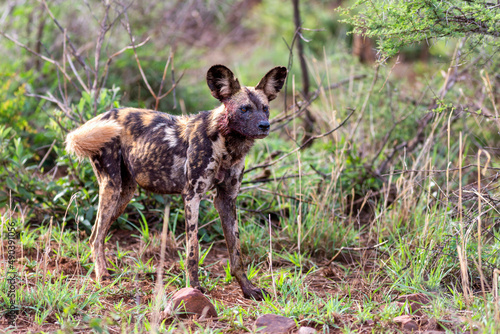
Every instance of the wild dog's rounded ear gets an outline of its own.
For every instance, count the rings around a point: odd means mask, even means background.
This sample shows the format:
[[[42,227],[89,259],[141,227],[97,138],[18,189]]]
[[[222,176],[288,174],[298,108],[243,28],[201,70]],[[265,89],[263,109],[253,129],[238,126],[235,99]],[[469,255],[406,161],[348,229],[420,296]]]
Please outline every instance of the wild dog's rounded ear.
[[[208,70],[207,75],[207,83],[210,89],[213,96],[219,100],[223,100],[230,97],[241,89],[241,87],[238,81],[234,76],[231,70],[229,70],[226,66],[222,65],[214,65]]]
[[[287,67],[275,67],[266,74],[255,88],[257,90],[262,90],[270,101],[276,98],[279,92],[283,86],[287,75]]]

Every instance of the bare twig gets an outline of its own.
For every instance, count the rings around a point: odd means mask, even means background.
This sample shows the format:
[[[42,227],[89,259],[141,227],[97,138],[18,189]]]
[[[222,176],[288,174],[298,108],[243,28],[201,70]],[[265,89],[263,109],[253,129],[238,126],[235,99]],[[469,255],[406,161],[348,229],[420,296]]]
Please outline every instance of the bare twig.
[[[100,61],[102,45],[104,41],[105,36],[111,27],[107,22],[109,15],[110,6],[110,2],[103,2],[105,8],[104,15],[100,23],[100,27],[99,34],[97,40],[95,50],[94,63],[94,78],[92,86],[92,91],[95,93],[94,98],[94,115],[98,114],[97,113],[97,103],[100,93],[101,88],[102,87],[98,86],[99,81],[99,77]]]
[[[338,251],[324,266],[329,266],[340,254],[343,250],[358,251],[370,250],[375,249],[387,243],[389,241],[387,240],[383,242],[372,246],[364,247],[341,247]]]
[[[144,40],[144,41],[134,46],[132,45],[127,46],[116,52],[109,57],[108,58],[105,64],[103,74],[101,77],[101,81],[99,85],[99,87],[104,87],[105,83],[107,80],[109,70],[109,66],[114,58],[120,55],[127,50],[140,47],[146,44],[152,38],[148,37]]]
[[[372,93],[376,82],[377,82],[379,69],[379,65],[378,63],[375,67],[375,71],[373,79],[370,87],[368,92],[366,96],[360,112],[351,132],[350,136],[349,141],[351,141],[353,136],[357,129],[364,115],[365,110]]]
[[[308,101],[302,101],[291,107],[298,107],[296,112],[289,114],[285,111],[284,116],[280,117],[275,117],[271,122],[272,126],[273,124],[283,123],[278,126],[273,128],[271,131],[277,131],[285,126],[295,118],[301,115],[309,105],[311,105],[319,96],[322,89],[329,90],[336,89],[344,85],[348,84],[354,80],[358,80],[362,79],[366,77],[366,75],[357,75],[349,78],[345,79],[326,87],[318,87],[311,96]]]
[[[329,135],[343,126],[350,118],[355,111],[355,109],[351,109],[351,111],[345,119],[338,126],[331,130],[325,133],[318,135],[310,137],[309,139],[300,146],[288,153],[273,161],[268,163],[255,166],[244,172],[247,173],[256,169],[261,168],[272,166],[278,162],[302,149],[315,140]]]
[[[153,96],[156,100],[157,96],[151,87],[143,70],[138,56],[136,48],[135,39],[133,35],[132,34],[129,21],[128,15],[126,12],[124,13],[125,21],[123,24],[129,36],[134,54],[135,59],[137,64],[142,78],[148,90],[152,96]]]
[[[299,0],[292,0],[293,4],[294,16],[294,22],[296,30],[300,38],[297,42],[297,46],[298,54],[302,77],[302,94],[305,101],[308,101],[310,97],[310,88],[309,75],[306,62],[304,55],[303,37],[301,33],[302,28],[301,27],[300,9]],[[309,146],[313,143],[309,141],[309,139],[314,129],[314,124],[316,121],[314,117],[308,108],[304,108],[304,113],[305,111],[304,128],[306,133],[304,139],[304,144],[307,143],[305,147]]]
[[[181,74],[178,79],[172,86],[169,90],[157,98],[161,99],[160,100],[167,96],[168,95],[173,91],[174,91],[177,86],[183,77],[185,73],[185,69]]]
[[[169,65],[173,57],[173,56],[172,52],[171,52],[164,67],[164,69],[162,77],[158,91],[158,96],[160,96],[162,91],[166,75]],[[158,110],[158,108],[160,100],[157,96],[156,98],[154,110]]]
[[[45,0],[42,0],[42,3],[47,11],[49,15],[58,28],[63,34],[68,44],[69,45],[73,55],[75,58],[85,70],[87,76],[87,80],[88,80],[87,86],[90,86],[90,73],[89,75],[90,68],[86,62],[84,60],[78,53],[68,34],[66,32],[65,34],[65,29],[60,25],[58,21],[53,14],[47,4]]]
[[[247,181],[242,182],[242,184],[246,184],[263,183],[273,182],[280,181],[285,179],[289,179],[298,178],[302,176],[307,176],[314,175],[314,173],[308,173],[304,174],[301,174],[285,176],[278,177],[272,178],[265,178]]]
[[[47,152],[42,159],[37,167],[37,170],[40,170],[48,156],[51,152],[56,142],[56,139],[54,139],[54,140],[50,146]]]
[[[56,66],[59,71],[61,71],[68,81],[71,83],[78,89],[74,83],[71,79],[71,78],[60,64],[55,60],[42,55],[42,54],[38,53],[30,48],[26,45],[20,42],[9,35],[2,31],[0,31],[0,35],[1,35],[15,44],[20,47],[43,60]]]
[[[403,170],[391,172],[390,174],[380,174],[383,176],[387,176],[391,174],[397,175],[401,174],[412,173],[444,173],[448,171],[456,171],[468,169],[474,167],[479,167],[483,169],[484,170],[489,170],[500,171],[500,168],[494,167],[485,166],[474,164],[469,164],[459,168],[439,169],[432,169],[410,170]]]
[[[257,189],[260,191],[272,194],[276,196],[278,196],[295,200],[296,201],[313,205],[316,205],[316,203],[306,200],[301,199],[294,196],[285,195],[285,194],[275,192],[265,189],[257,187],[256,189]]]

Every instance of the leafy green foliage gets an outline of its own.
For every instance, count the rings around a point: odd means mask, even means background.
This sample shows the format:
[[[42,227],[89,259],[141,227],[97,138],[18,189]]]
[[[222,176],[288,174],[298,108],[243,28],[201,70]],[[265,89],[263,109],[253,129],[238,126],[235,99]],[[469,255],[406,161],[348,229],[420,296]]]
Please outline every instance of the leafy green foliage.
[[[392,0],[388,1],[376,0],[358,0],[352,7],[341,9],[342,14],[347,17],[344,21],[354,26],[354,32],[373,38],[378,38],[378,48],[386,58],[395,55],[405,46],[435,38],[439,39],[471,36],[475,41],[484,40],[488,37],[499,37],[500,7],[487,1],[478,0],[474,1],[460,0],[447,1],[435,0]],[[496,41],[492,41],[493,45],[498,48],[500,44]]]
[[[80,163],[65,153],[63,146],[65,133],[62,128],[71,129],[75,127],[74,121],[64,116],[63,111],[56,111],[54,121],[47,124],[43,133],[47,133],[56,138],[51,146],[53,151],[57,156],[54,160],[55,166],[47,173],[39,160],[41,159],[33,146],[27,144],[20,135],[29,125],[17,122],[13,118],[12,127],[0,124],[0,205],[5,205],[12,202],[13,207],[17,204],[27,207],[26,217],[35,222],[40,222],[51,217],[73,221],[77,218],[84,228],[89,231],[96,212],[97,196],[98,190],[91,166],[87,163]],[[113,106],[118,106],[118,89],[102,90],[97,105],[99,114]],[[74,109],[84,120],[93,116],[94,98],[89,94],[84,93],[81,99]],[[29,108],[29,104],[22,102],[25,97],[12,94],[10,100],[6,99],[2,105],[6,108],[20,107],[19,113],[23,113],[23,108]],[[81,204],[83,211],[77,212]]]

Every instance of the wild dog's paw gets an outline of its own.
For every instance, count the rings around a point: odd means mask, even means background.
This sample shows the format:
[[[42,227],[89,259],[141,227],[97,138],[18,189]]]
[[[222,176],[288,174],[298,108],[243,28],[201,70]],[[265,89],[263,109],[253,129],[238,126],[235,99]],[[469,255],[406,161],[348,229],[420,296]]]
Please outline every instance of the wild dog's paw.
[[[95,281],[101,283],[109,282],[113,280],[112,279],[111,275],[108,275],[110,274],[106,272],[105,274],[100,275],[96,275],[96,277]]]
[[[264,300],[265,296],[270,296],[270,295],[266,290],[258,288],[252,287],[254,288],[242,288],[243,293],[245,298],[249,299],[253,299],[257,301],[261,301]]]
[[[109,274],[105,274],[99,279],[102,281],[110,281],[112,280],[112,276]]]

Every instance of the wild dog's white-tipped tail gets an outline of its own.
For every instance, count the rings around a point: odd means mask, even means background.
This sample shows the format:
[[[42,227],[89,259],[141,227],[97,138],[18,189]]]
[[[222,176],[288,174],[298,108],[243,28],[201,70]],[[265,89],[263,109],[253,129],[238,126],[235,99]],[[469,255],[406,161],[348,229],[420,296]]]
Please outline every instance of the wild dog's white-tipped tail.
[[[89,157],[99,152],[100,149],[114,138],[120,135],[123,127],[117,122],[113,120],[108,120],[92,119],[78,128],[69,133],[66,138],[66,151],[81,158]]]

